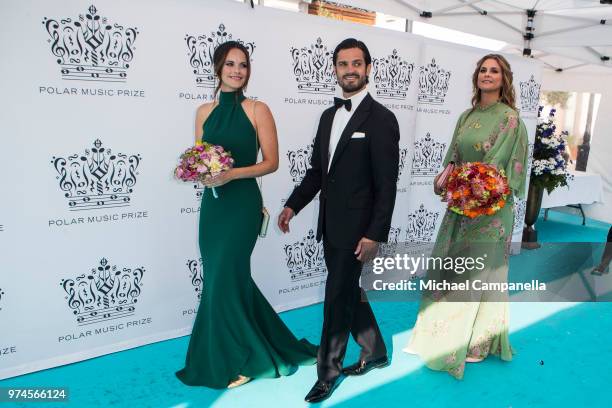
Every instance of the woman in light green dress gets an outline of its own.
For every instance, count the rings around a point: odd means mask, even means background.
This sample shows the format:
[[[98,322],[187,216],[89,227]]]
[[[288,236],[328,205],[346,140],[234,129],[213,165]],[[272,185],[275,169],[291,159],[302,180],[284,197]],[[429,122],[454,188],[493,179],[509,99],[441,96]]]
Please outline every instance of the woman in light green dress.
[[[437,292],[431,291],[423,294],[416,322],[408,345],[403,351],[419,355],[430,369],[446,371],[459,380],[463,377],[465,362],[480,362],[490,354],[496,354],[508,362],[513,357],[508,335],[508,292],[481,291],[475,292]],[[473,107],[462,114],[457,123],[450,146],[443,164],[444,168],[451,160],[458,165],[467,162],[482,162],[495,165],[504,170],[514,197],[524,198],[528,150],[528,142],[526,129],[514,106],[514,92],[512,84],[512,74],[508,62],[501,55],[491,54],[479,60],[472,79],[474,90],[472,101]],[[514,220],[514,201],[510,196],[505,206],[495,214],[480,216],[472,219],[447,210],[437,237],[432,256],[444,258],[482,257],[486,251],[483,270],[478,272],[477,278],[486,282],[507,282],[508,256]],[[458,278],[451,270],[452,276],[441,270],[429,269],[427,279]]]

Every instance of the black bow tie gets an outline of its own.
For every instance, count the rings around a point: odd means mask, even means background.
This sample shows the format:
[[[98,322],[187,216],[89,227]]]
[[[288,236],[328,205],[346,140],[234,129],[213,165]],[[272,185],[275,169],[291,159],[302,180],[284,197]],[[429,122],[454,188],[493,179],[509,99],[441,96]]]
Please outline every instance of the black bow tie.
[[[350,99],[344,99],[336,97],[334,97],[334,105],[336,109],[338,109],[343,106],[347,109],[346,110],[350,112],[352,107],[352,104]]]

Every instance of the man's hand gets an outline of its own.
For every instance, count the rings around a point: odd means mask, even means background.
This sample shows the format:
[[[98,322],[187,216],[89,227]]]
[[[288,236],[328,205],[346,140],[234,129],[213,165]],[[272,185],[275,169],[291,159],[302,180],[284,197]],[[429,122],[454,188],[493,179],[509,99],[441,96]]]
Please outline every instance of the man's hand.
[[[290,208],[289,207],[285,207],[280,214],[278,218],[278,226],[283,233],[286,233],[290,231],[289,228],[289,223],[291,219],[295,216],[295,212]]]
[[[370,239],[363,237],[358,243],[356,249],[354,253],[357,255],[357,259],[363,263],[366,263],[372,260],[376,256],[379,247],[379,243]]]

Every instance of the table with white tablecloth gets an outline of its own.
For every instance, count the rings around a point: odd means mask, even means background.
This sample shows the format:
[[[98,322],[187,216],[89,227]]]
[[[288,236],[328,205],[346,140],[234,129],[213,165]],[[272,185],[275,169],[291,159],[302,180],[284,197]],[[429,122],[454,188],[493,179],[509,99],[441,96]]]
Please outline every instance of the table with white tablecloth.
[[[545,220],[550,208],[567,206],[580,209],[583,219],[583,226],[585,223],[585,217],[582,205],[590,204],[603,201],[603,192],[602,179],[600,175],[594,173],[578,171],[571,171],[570,174],[573,175],[573,179],[568,181],[568,187],[557,187],[550,195],[545,191],[543,195],[542,204],[541,208],[545,209]]]

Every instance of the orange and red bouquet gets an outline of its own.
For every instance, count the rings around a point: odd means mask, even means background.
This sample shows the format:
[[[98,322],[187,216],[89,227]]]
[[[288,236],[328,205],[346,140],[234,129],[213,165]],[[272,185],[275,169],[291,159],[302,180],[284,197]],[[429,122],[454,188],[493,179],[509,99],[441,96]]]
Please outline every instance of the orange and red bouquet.
[[[473,218],[483,215],[492,215],[505,206],[510,191],[504,171],[493,165],[479,162],[467,162],[455,168],[449,177],[444,194],[448,205],[448,209],[458,214]]]

